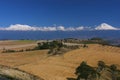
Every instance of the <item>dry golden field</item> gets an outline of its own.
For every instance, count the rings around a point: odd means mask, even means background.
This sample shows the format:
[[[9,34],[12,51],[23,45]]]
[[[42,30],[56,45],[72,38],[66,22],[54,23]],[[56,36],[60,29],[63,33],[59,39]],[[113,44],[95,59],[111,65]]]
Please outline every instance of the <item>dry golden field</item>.
[[[26,52],[8,53],[0,53],[0,64],[9,66],[23,70],[38,76],[46,80],[67,80],[67,78],[76,78],[76,77],[75,73],[74,75],[75,69],[82,61],[88,61],[86,62],[92,66],[97,66],[97,61],[101,60],[105,62],[105,63],[109,65],[112,64],[116,64],[119,69],[120,67],[120,48],[109,46],[103,46],[96,44],[90,44],[89,43],[88,48],[82,48],[74,50],[68,52],[63,55],[49,56],[47,54],[48,50],[44,50],[30,51]],[[25,44],[32,44],[36,42],[28,43]],[[26,46],[26,48],[29,47],[31,46]],[[22,44],[22,43],[20,44],[21,46]],[[18,47],[21,48],[23,47]],[[19,42],[17,43],[19,44]],[[16,46],[16,43],[15,44]]]

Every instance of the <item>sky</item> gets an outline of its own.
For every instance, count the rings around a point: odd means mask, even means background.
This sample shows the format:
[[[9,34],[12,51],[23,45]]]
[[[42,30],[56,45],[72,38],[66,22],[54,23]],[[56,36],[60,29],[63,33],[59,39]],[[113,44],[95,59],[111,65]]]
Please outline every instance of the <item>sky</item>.
[[[87,26],[93,26],[93,27],[102,23],[107,23],[113,26],[118,27],[120,28],[120,0],[0,0],[0,27],[7,27],[13,24],[13,25],[18,24],[34,26],[61,26],[70,27]]]

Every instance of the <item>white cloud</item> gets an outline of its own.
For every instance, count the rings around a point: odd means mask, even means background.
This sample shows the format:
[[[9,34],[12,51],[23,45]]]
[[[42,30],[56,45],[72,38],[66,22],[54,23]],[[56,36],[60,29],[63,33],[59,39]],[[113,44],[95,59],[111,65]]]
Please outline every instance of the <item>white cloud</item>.
[[[10,25],[10,26],[5,28],[1,27],[0,30],[4,30],[17,31],[69,31],[82,30],[85,28],[83,27],[79,27],[75,28],[73,27],[69,27],[65,28],[64,26],[52,27],[34,27],[27,25],[16,24],[14,25]]]
[[[56,27],[33,27],[37,30],[42,31],[56,31]]]
[[[105,23],[102,23],[102,24],[96,27],[97,28],[85,27],[82,26],[78,27],[66,27],[62,26],[52,27],[51,26],[47,27],[36,27],[27,25],[23,25],[19,24],[11,25],[10,26],[5,28],[6,27],[1,27],[0,30],[4,30],[13,31],[75,31],[88,30],[120,30],[120,29],[114,27]]]
[[[19,30],[23,31],[32,30],[36,30],[36,28],[34,27],[32,27],[28,25],[14,24],[16,25],[10,25],[10,27],[4,28],[2,29],[7,30]]]
[[[58,25],[57,30],[65,31],[65,30],[64,26],[59,26]]]
[[[76,30],[84,30],[84,27],[82,25],[81,27],[77,27]]]
[[[66,31],[75,31],[75,28],[73,27],[69,27],[64,30]]]

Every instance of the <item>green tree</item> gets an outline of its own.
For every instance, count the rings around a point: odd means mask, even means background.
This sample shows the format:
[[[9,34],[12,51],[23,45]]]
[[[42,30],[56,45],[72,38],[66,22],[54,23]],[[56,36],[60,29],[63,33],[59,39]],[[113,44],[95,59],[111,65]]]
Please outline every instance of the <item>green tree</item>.
[[[98,67],[97,71],[98,69],[98,73],[99,72],[103,70],[106,66],[104,62],[102,61],[98,61],[98,65],[97,63]]]
[[[113,65],[110,66],[111,71],[112,75],[112,80],[117,80],[117,66],[113,64]]]
[[[83,79],[87,80],[89,77],[91,80],[94,78],[95,79],[97,78],[98,75],[101,75],[94,68],[88,65],[87,65],[87,63],[85,62],[84,61],[80,64],[81,65],[76,68],[76,72],[75,73],[78,77],[77,77],[77,80],[80,80],[82,77]],[[91,79],[92,78],[92,79]]]

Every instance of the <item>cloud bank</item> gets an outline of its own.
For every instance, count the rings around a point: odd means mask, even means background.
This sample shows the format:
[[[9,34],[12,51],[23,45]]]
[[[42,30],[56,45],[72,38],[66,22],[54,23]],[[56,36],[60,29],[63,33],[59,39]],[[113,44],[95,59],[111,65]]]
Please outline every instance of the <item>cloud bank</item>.
[[[75,27],[77,28],[71,27],[69,27],[65,28],[64,26],[50,27],[37,27],[26,25],[17,24],[13,25],[8,26],[10,27],[2,28],[1,26],[0,30],[4,30],[13,31],[73,31],[84,30],[84,27],[80,26],[82,27]]]
[[[88,30],[120,30],[119,28],[116,28],[112,26],[105,23],[102,23],[102,24],[94,28],[81,26],[77,27],[66,27],[62,26],[52,27],[37,27],[26,25],[19,24],[11,25],[10,26],[5,28],[6,27],[1,27],[0,30],[14,31],[75,31]]]

